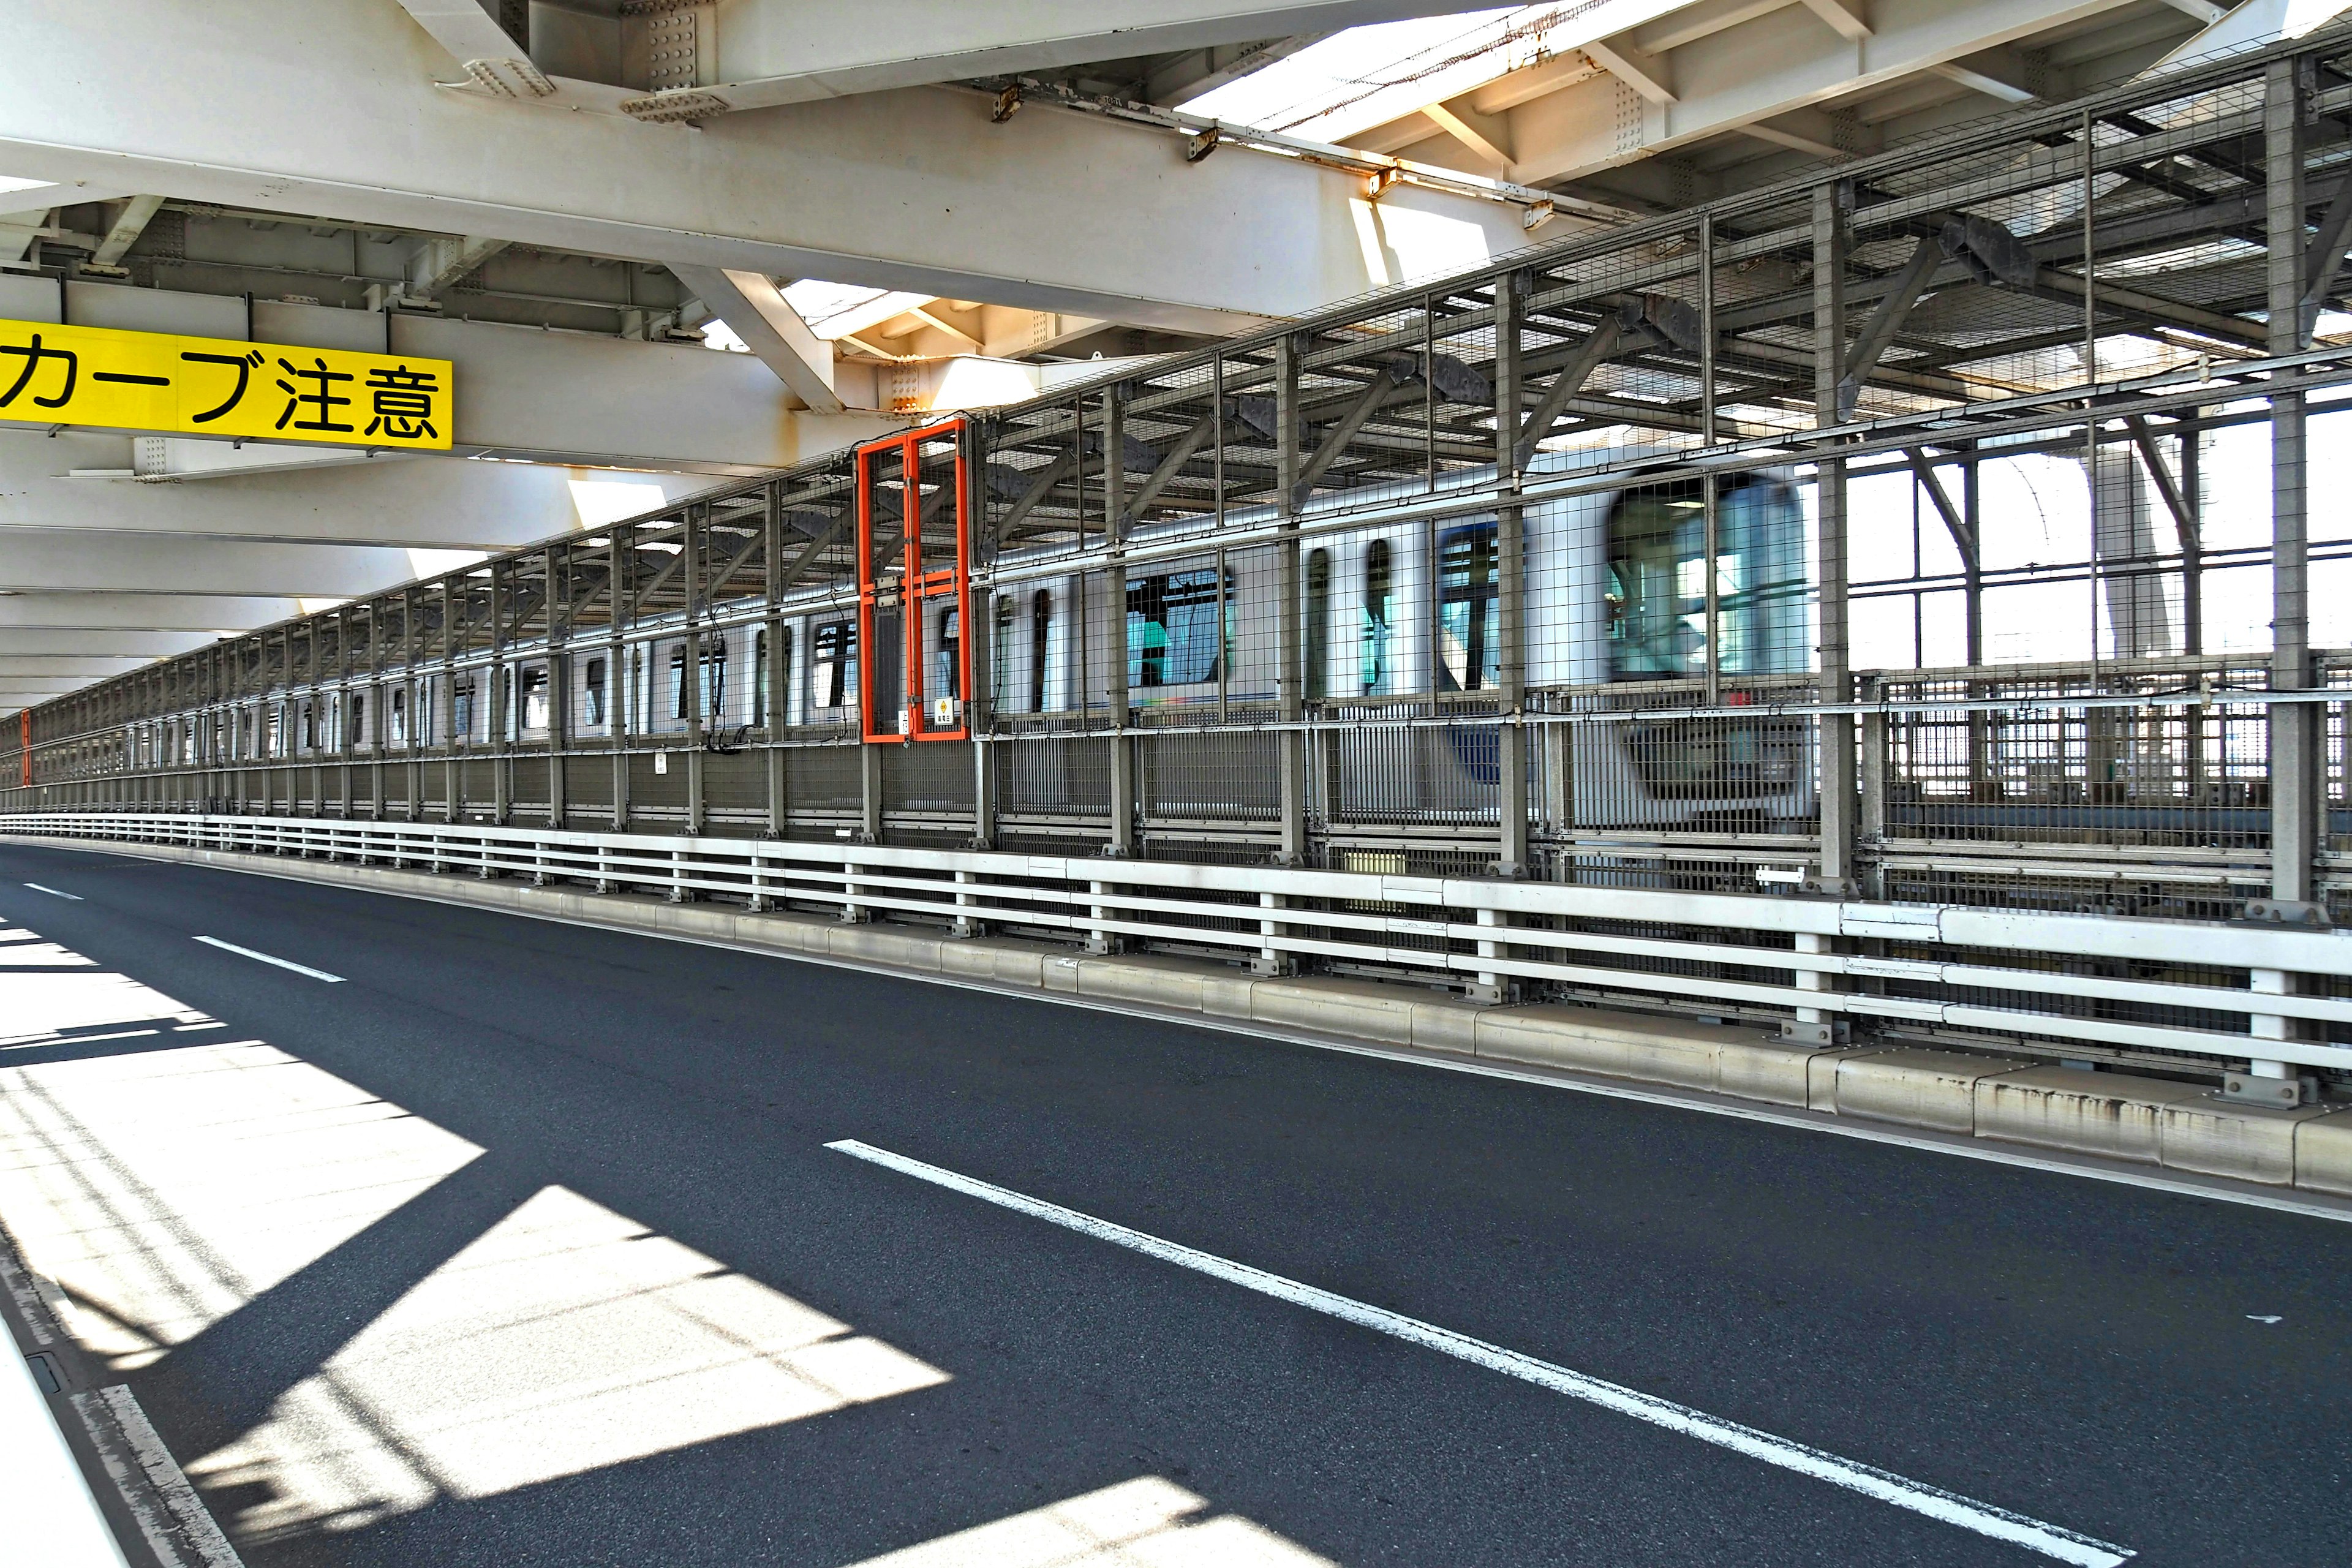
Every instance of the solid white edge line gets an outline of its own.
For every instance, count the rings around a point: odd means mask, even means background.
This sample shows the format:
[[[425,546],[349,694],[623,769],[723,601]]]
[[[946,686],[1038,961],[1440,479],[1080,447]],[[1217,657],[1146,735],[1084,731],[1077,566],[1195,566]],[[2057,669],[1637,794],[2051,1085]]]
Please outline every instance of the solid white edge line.
[[[85,901],[80,896],[72,894],[40,884],[27,881],[22,884],[29,889],[72,901]]]
[[[192,939],[198,942],[309,976],[326,983],[344,983],[344,977],[244,947],[207,935],[199,935]]]
[[[171,1517],[182,1542],[196,1552],[203,1568],[243,1568],[243,1562],[150,1421],[130,1387],[118,1384],[99,1390],[99,1397],[107,1403],[151,1488]]]
[[[1130,1250],[1464,1361],[1992,1539],[2004,1541],[2080,1568],[2114,1568],[2135,1554],[2131,1550],[1517,1352],[1435,1325],[1204,1252],[854,1140],[839,1140],[824,1147]]]
[[[1829,1113],[1599,1079],[1563,1068],[1531,1068],[1437,1051],[1299,1030],[1266,1023],[1122,1003],[1102,998],[810,953],[707,934],[662,931],[564,911],[481,904],[422,890],[328,881],[278,867],[166,856],[2,832],[0,842],[268,878],[654,940],[659,940],[820,966],[874,977],[929,984],[1363,1057],[1405,1065],[1664,1107],[2005,1166],[2340,1223],[2352,1223],[2352,1200],[2290,1190],[2275,1192],[2220,1178],[2201,1179],[2061,1151],[2036,1152],[2017,1145],[1836,1118]]]

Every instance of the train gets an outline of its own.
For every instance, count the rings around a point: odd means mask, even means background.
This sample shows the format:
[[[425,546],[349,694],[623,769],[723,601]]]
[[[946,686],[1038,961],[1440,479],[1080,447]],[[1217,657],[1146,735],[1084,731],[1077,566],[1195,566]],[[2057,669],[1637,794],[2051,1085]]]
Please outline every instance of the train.
[[[1347,525],[1341,507],[1368,510],[1354,494],[1318,499],[1300,514],[1299,622],[1304,699],[1311,713],[1343,723],[1325,766],[1353,815],[1404,820],[1491,815],[1499,777],[1496,727],[1471,710],[1500,681],[1497,523],[1493,513]],[[1541,500],[1522,507],[1526,687],[1550,709],[1696,706],[1696,698],[1643,697],[1644,686],[1698,680],[1707,670],[1704,501],[1698,480],[1684,479]],[[643,627],[617,648],[575,650],[569,661],[568,722],[575,737],[683,736],[698,706],[706,733],[859,722],[856,601],[838,588],[792,595],[774,623],[706,627],[692,657],[684,633]],[[1129,700],[1160,722],[1267,714],[1276,697],[1279,566],[1270,515],[1234,510],[1215,543],[1188,551],[1175,523],[1133,531],[1124,606]],[[1756,715],[1567,723],[1545,755],[1558,828],[1758,826],[1801,823],[1816,809],[1811,725],[1759,706]],[[507,741],[545,745],[557,720],[551,659],[524,644],[497,668],[438,669],[239,710],[231,754],[245,759],[342,753],[345,729],[360,754],[490,742],[490,680],[503,679]],[[1108,718],[1112,613],[1100,564],[1040,547],[1002,552],[974,591],[989,636],[984,668],[992,707],[1008,721]],[[1801,497],[1786,472],[1760,468],[1721,477],[1717,493],[1718,682],[1731,707],[1810,668],[1811,598]],[[964,626],[957,605],[926,606],[927,691],[961,700]],[[1525,478],[1530,486],[1626,458],[1623,447],[1538,453]],[[1443,479],[1437,496],[1492,482],[1470,469]],[[781,664],[783,712],[769,713],[772,660]],[[1203,797],[1180,812],[1215,816],[1221,802]],[[1416,711],[1441,722],[1397,723]]]

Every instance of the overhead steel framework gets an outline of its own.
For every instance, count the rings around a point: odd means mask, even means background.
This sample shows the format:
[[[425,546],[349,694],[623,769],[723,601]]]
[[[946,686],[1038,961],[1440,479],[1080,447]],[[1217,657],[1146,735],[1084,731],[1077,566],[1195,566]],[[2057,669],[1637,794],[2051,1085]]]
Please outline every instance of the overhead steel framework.
[[[2288,47],[2194,65],[1401,292],[895,442],[893,515],[914,538],[950,514],[968,543],[971,591],[927,601],[859,545],[877,465],[850,452],[228,641],[31,710],[7,737],[1,808],[82,831],[236,837],[218,819],[263,816],[433,825],[415,853],[443,865],[467,831],[726,837],[889,847],[803,897],[857,919],[939,902],[878,891],[874,877],[1054,888],[1089,942],[1216,948],[1250,932],[1263,965],[1316,963],[1522,994],[1614,998],[1828,1032],[1845,1016],[1915,1035],[2279,1077],[2352,1067],[2352,964],[2315,963],[2308,934],[2352,913],[2345,739],[2352,658],[2312,647],[2312,574],[2352,549],[2352,530],[2310,483],[2312,437],[2352,385],[2343,263],[2352,235],[2352,37],[2334,29]],[[2002,959],[2064,981],[2011,987],[1945,941],[1935,910],[1963,906],[2084,918],[2107,934]],[[1854,618],[1895,603],[1950,621],[1956,661],[1857,670]],[[1181,912],[1137,915],[1091,860],[1221,864]],[[888,686],[949,699],[967,741],[900,745],[856,695]],[[2182,927],[2253,919],[2298,932],[2276,966],[2183,959]],[[2080,524],[2026,537],[2011,481],[2030,462],[2072,466]],[[1725,929],[1731,894],[1826,900],[1853,915]],[[1989,629],[2068,617],[2064,658],[1990,660]],[[2263,647],[2217,635],[2216,584],[2242,620],[2249,572],[2263,582]],[[1477,877],[1528,885],[1528,895],[1432,913],[1444,889]],[[1868,571],[1900,519],[1909,566]],[[857,635],[886,603],[929,617]],[[2168,934],[2137,960],[2128,932],[2153,920]],[[2240,465],[2224,489],[2202,465],[2226,447]],[[346,851],[404,858],[379,834]]]

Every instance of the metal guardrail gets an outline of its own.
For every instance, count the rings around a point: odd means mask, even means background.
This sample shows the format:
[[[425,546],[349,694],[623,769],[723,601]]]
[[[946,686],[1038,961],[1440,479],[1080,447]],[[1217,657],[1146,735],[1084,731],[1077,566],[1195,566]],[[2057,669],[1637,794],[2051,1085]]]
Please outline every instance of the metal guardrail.
[[[2205,922],[1796,896],[1745,895],[1292,868],[445,824],[168,814],[46,813],[0,816],[0,833],[353,861],[393,868],[586,884],[600,892],[740,900],[755,910],[795,906],[856,921],[889,919],[944,925],[963,936],[1006,929],[1108,949],[1139,944],[1209,952],[1282,973],[1303,961],[1505,996],[1517,981],[1664,1009],[1677,1004],[1815,1026],[1838,1018],[1983,1036],[1982,1044],[2063,1056],[2099,1049],[2208,1073],[2259,1057],[2309,1068],[2352,1068],[2352,1047],[2293,1036],[2352,1030],[2352,998],[2326,994],[2352,978],[2352,932],[2252,921]]]

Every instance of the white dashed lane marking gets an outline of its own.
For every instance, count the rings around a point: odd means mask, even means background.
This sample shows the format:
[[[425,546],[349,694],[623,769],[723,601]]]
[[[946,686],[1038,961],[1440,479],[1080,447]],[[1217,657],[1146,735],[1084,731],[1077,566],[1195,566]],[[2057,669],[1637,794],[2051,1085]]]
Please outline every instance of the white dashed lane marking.
[[[1698,1440],[2082,1568],[2113,1568],[2135,1554],[2126,1548],[1528,1356],[1446,1329],[1135,1230],[853,1140],[826,1143],[826,1148],[1306,1309],[1309,1309]]]
[[[196,942],[262,963],[297,973],[327,983],[343,983],[344,977],[244,947],[207,935],[200,935],[194,938]]]

